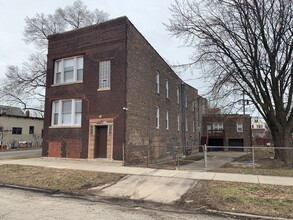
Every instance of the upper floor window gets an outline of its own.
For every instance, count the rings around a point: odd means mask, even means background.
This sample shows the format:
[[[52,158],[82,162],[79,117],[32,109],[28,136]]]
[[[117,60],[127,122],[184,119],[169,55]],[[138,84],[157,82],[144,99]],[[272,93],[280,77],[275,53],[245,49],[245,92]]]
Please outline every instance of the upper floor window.
[[[160,125],[159,121],[160,119],[160,113],[159,106],[157,106],[156,109],[156,128],[159,129]]]
[[[166,98],[169,98],[169,82],[167,78],[166,81]]]
[[[185,106],[187,109],[188,105],[188,98],[186,93],[185,100]]]
[[[180,100],[180,90],[178,85],[177,90],[177,104],[179,104]]]
[[[53,102],[52,107],[52,126],[74,126],[81,125],[82,107],[82,101],[79,99],[70,99],[66,100],[58,100]]]
[[[237,123],[237,132],[243,132],[243,123]]]
[[[224,130],[223,125],[222,123],[214,123],[213,126],[213,130]]]
[[[180,115],[178,113],[177,118],[177,131],[180,131]]]
[[[156,92],[159,93],[160,91],[160,77],[159,72],[157,72],[156,77]]]
[[[99,64],[99,89],[101,90],[105,90],[110,89],[111,71],[111,61],[107,60],[109,61],[100,61]]]
[[[170,111],[166,110],[166,130],[169,130],[169,112]]]
[[[57,60],[55,61],[54,80],[54,84],[58,85],[59,84],[75,82],[79,82],[83,81],[83,58],[84,57],[80,56],[78,57],[74,57]]]

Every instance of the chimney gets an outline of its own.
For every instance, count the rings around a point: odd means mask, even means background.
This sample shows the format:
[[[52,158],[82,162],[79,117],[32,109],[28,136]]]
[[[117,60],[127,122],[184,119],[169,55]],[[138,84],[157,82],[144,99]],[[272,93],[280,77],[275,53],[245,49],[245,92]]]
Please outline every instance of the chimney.
[[[25,113],[26,117],[30,117],[30,111],[28,110],[27,109]]]

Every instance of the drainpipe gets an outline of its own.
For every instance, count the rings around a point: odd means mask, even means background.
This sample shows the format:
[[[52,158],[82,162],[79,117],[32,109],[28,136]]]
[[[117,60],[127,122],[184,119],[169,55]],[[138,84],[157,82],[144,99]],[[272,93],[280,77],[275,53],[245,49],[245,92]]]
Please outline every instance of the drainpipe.
[[[186,154],[186,110],[185,105],[186,105],[185,101],[187,100],[185,100],[186,94],[186,90],[184,82],[182,82],[181,85],[181,102],[182,118],[182,138],[183,152],[185,156]]]

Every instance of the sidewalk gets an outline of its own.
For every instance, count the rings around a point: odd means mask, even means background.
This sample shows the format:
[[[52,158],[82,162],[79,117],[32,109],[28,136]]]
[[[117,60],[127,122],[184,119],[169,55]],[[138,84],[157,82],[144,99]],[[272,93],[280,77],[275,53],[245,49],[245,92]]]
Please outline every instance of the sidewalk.
[[[203,172],[180,170],[169,170],[134,167],[122,166],[122,162],[111,162],[104,160],[77,160],[73,159],[39,158],[29,158],[31,159],[11,160],[0,160],[0,165],[5,164],[14,164],[23,165],[38,166],[54,168],[65,169],[71,169],[104,172],[126,174],[133,175],[146,176],[159,177],[174,178],[194,180],[207,180],[222,181],[241,182],[248,183],[269,184],[289,186],[293,186],[293,177],[266,176],[262,175],[251,175],[239,174],[223,173],[207,172]]]

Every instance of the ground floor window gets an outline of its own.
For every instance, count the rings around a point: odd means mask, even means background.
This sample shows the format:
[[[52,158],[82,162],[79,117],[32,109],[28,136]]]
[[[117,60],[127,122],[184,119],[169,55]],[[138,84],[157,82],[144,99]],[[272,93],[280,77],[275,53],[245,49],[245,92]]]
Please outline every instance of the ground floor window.
[[[61,100],[53,101],[52,106],[52,126],[62,126],[66,125],[71,126],[81,125],[82,107],[82,100],[78,99],[69,99],[65,100]]]
[[[21,135],[22,133],[22,128],[20,127],[13,127],[12,130],[12,134]]]

